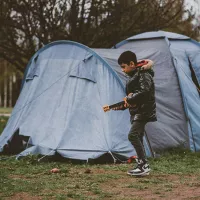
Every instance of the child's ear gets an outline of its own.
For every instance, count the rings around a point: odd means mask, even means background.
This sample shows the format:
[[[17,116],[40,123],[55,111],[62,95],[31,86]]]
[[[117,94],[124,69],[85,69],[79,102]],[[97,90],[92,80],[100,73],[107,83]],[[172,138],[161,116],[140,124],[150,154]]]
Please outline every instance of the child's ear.
[[[131,61],[130,64],[131,67],[134,67],[135,65],[133,61]]]

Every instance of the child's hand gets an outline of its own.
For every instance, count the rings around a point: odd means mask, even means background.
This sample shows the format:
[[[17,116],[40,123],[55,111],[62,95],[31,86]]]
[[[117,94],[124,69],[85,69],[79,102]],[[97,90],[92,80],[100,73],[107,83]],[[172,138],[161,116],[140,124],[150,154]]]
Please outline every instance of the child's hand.
[[[127,103],[127,97],[124,97],[123,99],[125,103],[124,102],[124,107],[127,108],[131,107],[129,106],[131,105]]]
[[[129,93],[128,96],[123,99],[125,102],[124,107],[128,108],[133,107],[137,106],[135,105],[131,105],[127,103],[127,97],[132,97],[133,93]]]
[[[134,94],[132,93],[130,93],[129,92],[128,97],[130,97]]]
[[[104,112],[106,112],[110,111],[109,105],[104,105],[103,108]]]

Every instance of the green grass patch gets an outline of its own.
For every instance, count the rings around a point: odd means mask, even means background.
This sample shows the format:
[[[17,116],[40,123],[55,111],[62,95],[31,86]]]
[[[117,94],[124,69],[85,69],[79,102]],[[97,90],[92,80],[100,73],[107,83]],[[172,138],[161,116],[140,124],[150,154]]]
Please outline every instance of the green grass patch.
[[[133,197],[136,199],[141,199],[146,198],[145,193],[146,191],[156,198],[163,197],[170,199],[172,199],[173,192],[178,188],[183,189],[187,195],[187,191],[195,188],[199,188],[200,167],[200,153],[194,153],[183,150],[173,150],[166,153],[155,159],[151,158],[149,160],[152,169],[151,176],[140,178],[131,177],[126,175],[126,171],[132,166],[129,164],[101,164],[96,165],[86,164],[73,164],[69,162],[62,162],[45,159],[44,161],[38,162],[38,156],[28,156],[20,160],[16,160],[12,157],[9,157],[0,161],[0,186],[1,190],[0,195],[0,199],[13,198],[18,194],[45,199],[75,199],[79,200],[116,199],[132,199],[133,191],[137,192],[137,196]],[[61,169],[60,173],[51,174],[50,170],[55,167]],[[5,156],[1,155],[0,159],[5,158]],[[90,170],[88,174],[88,169]]]
[[[185,149],[177,148],[166,151],[158,158],[149,158],[149,162],[152,170],[150,176],[141,178],[130,177],[126,175],[126,171],[131,168],[134,164],[83,164],[73,164],[68,161],[56,161],[44,158],[40,163],[38,160],[39,156],[28,156],[20,160],[17,160],[13,157],[8,157],[5,155],[0,155],[0,199],[15,198],[18,194],[23,199],[39,198],[42,199],[61,199],[94,200],[109,199],[113,200],[130,199],[147,199],[147,193],[150,194],[149,199],[160,199],[164,198],[169,199],[173,199],[177,195],[175,191],[180,189],[185,196],[185,199],[199,199],[198,195],[194,193],[192,197],[187,196],[189,191],[194,190],[200,187],[200,153],[194,153]],[[0,133],[2,132],[8,120],[8,117],[0,117]],[[49,171],[55,167],[61,169],[60,173],[53,174]],[[136,195],[134,197],[134,191]]]
[[[13,108],[12,107],[10,108],[6,108],[0,107],[0,113],[6,114],[10,114],[11,113]]]
[[[169,150],[162,154],[161,157],[156,159],[150,158],[150,160],[153,160],[152,165],[153,168],[161,173],[166,174],[179,174],[179,175],[183,174],[200,173],[200,152],[195,153],[185,149],[179,148],[176,148]]]
[[[3,131],[9,118],[7,117],[0,116],[0,136]]]

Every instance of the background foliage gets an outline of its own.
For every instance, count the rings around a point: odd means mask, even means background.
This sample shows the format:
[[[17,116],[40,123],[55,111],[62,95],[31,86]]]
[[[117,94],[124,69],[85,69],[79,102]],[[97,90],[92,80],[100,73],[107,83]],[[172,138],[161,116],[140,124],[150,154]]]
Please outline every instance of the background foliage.
[[[193,12],[185,8],[185,0],[97,0],[13,0],[1,1],[0,20],[0,57],[12,64],[18,70],[23,72],[26,65],[31,56],[40,48],[48,43],[57,40],[71,40],[79,42],[92,47],[100,47],[109,48],[120,41],[136,34],[148,31],[166,30],[184,34],[193,38],[197,39],[199,32],[195,30],[200,29],[191,22],[195,17]]]

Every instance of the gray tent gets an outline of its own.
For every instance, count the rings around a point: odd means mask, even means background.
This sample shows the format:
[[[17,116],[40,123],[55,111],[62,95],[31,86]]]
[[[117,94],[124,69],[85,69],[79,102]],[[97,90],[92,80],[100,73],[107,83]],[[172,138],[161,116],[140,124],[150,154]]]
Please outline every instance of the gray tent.
[[[197,42],[186,36],[168,32],[158,31],[156,32],[148,32],[131,37],[117,44],[114,48],[121,49],[133,49],[140,58],[146,57],[152,59],[155,63],[155,75],[156,97],[158,122],[154,123],[149,123],[146,130],[153,152],[163,148],[174,147],[181,145],[183,145],[194,151],[200,151],[200,90],[200,44]],[[108,60],[113,60],[108,57]]]

